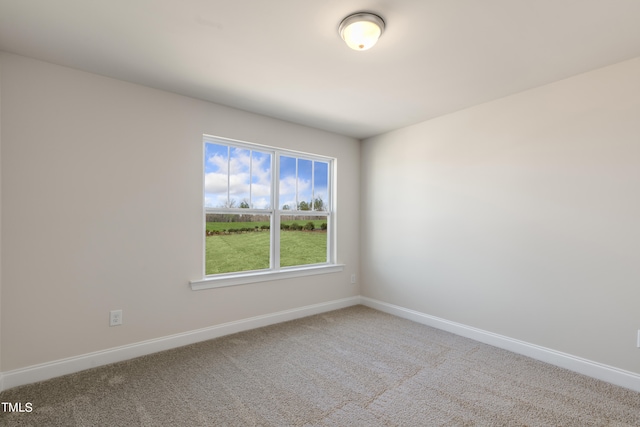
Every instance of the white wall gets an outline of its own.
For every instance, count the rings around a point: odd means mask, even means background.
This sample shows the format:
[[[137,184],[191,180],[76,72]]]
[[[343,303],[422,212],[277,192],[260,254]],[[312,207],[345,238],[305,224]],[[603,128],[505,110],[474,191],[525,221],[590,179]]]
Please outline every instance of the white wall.
[[[0,243],[2,242],[2,170],[2,107],[2,95],[1,97],[2,90],[2,86],[0,83]],[[2,372],[2,316],[2,251],[2,245],[0,244],[0,372]],[[0,82],[2,81],[2,62],[0,58]],[[2,374],[0,374],[0,390],[4,389],[3,388],[2,381]]]
[[[63,67],[2,52],[1,99],[2,244],[1,359],[0,371],[7,371],[264,314],[359,295],[359,288],[349,282],[351,274],[359,271],[359,142],[353,139]],[[347,265],[342,273],[192,292],[187,282],[202,276],[202,133],[337,157],[338,173],[338,261]],[[123,326],[108,327],[108,310],[123,308]]]
[[[640,63],[638,58],[363,141],[362,150],[362,189],[361,264],[363,280],[361,295],[640,374],[640,349],[636,348],[636,336],[640,323]]]

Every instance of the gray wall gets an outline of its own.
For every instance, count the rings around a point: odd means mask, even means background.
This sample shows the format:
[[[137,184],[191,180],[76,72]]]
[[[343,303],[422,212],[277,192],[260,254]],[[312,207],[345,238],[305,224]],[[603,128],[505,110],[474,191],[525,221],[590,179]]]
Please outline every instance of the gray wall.
[[[640,64],[639,58],[365,140],[362,146],[362,197],[361,254],[364,296],[634,372],[640,374],[640,349],[636,348],[636,336],[640,323]]]
[[[1,372],[256,316],[358,295],[358,286],[350,284],[350,274],[359,272],[359,141],[349,138],[30,59],[3,53],[0,57],[2,72],[0,81],[1,99],[2,243]],[[347,265],[341,273],[192,292],[187,282],[203,277],[202,173],[202,133],[337,157],[338,261]],[[122,327],[108,327],[109,309],[124,309]]]

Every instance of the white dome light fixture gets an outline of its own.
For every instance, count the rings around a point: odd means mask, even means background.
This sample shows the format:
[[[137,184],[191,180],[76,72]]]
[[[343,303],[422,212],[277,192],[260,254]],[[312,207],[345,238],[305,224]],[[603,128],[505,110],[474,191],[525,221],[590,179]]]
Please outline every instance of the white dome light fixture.
[[[380,16],[370,13],[364,12],[360,12],[348,16],[339,24],[339,34],[350,48],[359,51],[367,50],[376,44],[379,38],[383,32],[385,27],[385,22]]]

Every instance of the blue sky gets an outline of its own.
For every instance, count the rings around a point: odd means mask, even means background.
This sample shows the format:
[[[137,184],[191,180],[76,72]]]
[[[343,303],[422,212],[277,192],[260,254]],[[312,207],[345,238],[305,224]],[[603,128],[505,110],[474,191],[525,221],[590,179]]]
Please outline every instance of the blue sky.
[[[243,200],[250,203],[251,207],[261,209],[268,208],[270,204],[271,188],[271,160],[272,154],[248,149],[232,147],[228,150],[227,146],[211,143],[205,143],[205,207],[219,207],[227,205],[227,197],[235,202],[237,208]],[[292,208],[296,206],[296,202],[306,201],[311,202],[313,198],[321,197],[327,203],[328,163],[303,159],[287,156],[281,156],[279,173],[280,185],[279,189],[280,197],[279,208],[287,205]]]

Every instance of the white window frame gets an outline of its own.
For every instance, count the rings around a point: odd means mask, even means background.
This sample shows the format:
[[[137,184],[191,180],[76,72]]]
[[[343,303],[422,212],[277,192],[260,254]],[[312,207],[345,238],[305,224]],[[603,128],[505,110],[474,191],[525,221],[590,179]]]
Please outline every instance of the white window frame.
[[[203,135],[202,182],[203,225],[202,242],[203,266],[201,279],[190,281],[192,290],[198,290],[277,280],[287,278],[341,272],[345,266],[336,262],[336,183],[335,176],[337,160],[335,158],[241,141],[209,135]],[[205,148],[207,143],[211,143],[244,149],[253,150],[271,155],[271,183],[270,208],[266,209],[242,208],[209,208],[205,206],[204,169]],[[219,213],[221,212],[232,214],[267,214],[271,216],[270,235],[270,265],[269,269],[206,275],[206,213]],[[326,214],[315,211],[283,210],[279,207],[280,156],[323,162],[328,163],[328,180],[327,187],[328,197]],[[280,216],[297,216],[326,216],[327,224],[327,261],[323,263],[293,266],[289,267],[280,267]]]

